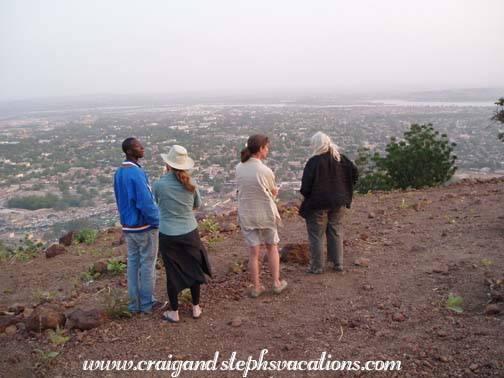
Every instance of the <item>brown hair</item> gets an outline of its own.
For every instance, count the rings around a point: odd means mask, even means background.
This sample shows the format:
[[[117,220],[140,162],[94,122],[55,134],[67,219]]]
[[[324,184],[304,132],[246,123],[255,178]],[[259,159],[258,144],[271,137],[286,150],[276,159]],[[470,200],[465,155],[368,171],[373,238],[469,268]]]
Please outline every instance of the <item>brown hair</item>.
[[[269,143],[269,138],[264,135],[260,134],[256,134],[249,137],[247,141],[247,146],[241,150],[241,162],[243,163],[249,160],[252,155],[257,153],[261,148]]]
[[[195,187],[190,181],[191,178],[188,172],[184,170],[179,170],[172,167],[170,167],[178,181],[188,190],[193,193],[194,193],[196,188]]]

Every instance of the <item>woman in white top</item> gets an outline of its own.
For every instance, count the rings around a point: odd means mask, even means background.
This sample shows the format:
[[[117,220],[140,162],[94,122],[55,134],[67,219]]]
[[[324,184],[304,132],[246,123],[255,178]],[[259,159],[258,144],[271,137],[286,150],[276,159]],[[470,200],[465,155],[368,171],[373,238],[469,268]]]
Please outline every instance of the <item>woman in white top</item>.
[[[279,295],[287,286],[286,280],[280,280],[278,244],[279,240],[277,229],[277,225],[282,223],[274,199],[278,192],[273,172],[260,161],[268,155],[268,138],[263,135],[251,135],[247,142],[247,146],[241,152],[241,160],[236,169],[236,176],[238,187],[238,215],[240,227],[247,243],[249,252],[249,268],[253,285],[251,296],[257,299],[266,289],[260,284],[259,271],[260,246],[265,243],[268,255],[269,268],[273,279],[273,292]]]

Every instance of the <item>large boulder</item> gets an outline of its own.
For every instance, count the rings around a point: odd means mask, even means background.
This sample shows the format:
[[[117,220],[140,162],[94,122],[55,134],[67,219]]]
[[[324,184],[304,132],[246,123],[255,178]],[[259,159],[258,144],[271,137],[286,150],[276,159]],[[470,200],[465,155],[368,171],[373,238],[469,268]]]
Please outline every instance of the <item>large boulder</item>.
[[[63,254],[67,253],[68,251],[63,245],[57,244],[52,244],[45,252],[46,258],[50,258]]]
[[[101,312],[97,309],[84,310],[79,308],[70,311],[66,313],[66,322],[65,327],[69,329],[78,329],[83,331],[92,329],[100,326],[102,322],[102,316]]]
[[[59,243],[64,246],[71,246],[73,241],[74,233],[74,231],[70,231],[59,239]]]
[[[35,308],[31,314],[26,321],[26,328],[32,331],[40,332],[46,329],[56,329],[59,325],[59,327],[63,327],[66,319],[64,313],[57,306],[50,304],[45,304]]]
[[[290,243],[292,244],[287,244],[281,249],[280,254],[280,260],[285,263],[294,263],[298,264],[305,265],[309,264],[310,260],[310,254],[308,245],[305,243]]]

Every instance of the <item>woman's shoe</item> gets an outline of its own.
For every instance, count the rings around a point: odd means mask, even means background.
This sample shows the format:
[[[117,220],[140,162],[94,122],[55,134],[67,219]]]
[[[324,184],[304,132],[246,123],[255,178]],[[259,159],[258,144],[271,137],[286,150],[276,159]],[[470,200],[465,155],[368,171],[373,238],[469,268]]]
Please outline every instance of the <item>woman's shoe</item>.
[[[250,294],[251,298],[257,298],[262,295],[265,291],[265,287],[263,286],[261,286],[259,290],[253,289],[252,290]]]
[[[198,305],[194,305],[192,308],[192,315],[193,319],[199,319],[201,317],[202,311],[200,306]]]
[[[280,282],[280,286],[277,286],[273,287],[273,293],[278,294],[279,294],[286,289],[287,285],[287,281],[283,280]]]
[[[177,323],[179,322],[178,315],[178,311],[167,311],[163,313],[163,319],[169,322],[173,323]]]

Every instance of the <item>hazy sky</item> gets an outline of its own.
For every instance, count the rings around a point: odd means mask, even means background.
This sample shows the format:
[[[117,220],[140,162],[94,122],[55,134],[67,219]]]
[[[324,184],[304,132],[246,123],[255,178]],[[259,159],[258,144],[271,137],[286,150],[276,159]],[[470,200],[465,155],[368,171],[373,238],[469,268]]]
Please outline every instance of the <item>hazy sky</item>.
[[[296,90],[322,88],[338,92],[398,89],[413,90],[478,87],[504,87],[504,0],[303,0],[212,0],[202,1],[180,0],[0,0],[0,100],[87,94],[139,94],[218,90]]]

